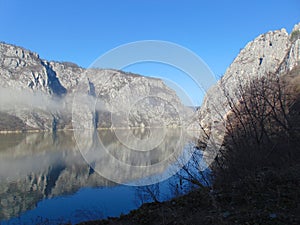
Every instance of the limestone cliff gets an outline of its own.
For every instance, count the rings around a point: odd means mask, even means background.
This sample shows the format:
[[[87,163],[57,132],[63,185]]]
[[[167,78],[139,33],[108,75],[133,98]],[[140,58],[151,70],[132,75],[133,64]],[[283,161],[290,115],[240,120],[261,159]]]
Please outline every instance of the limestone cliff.
[[[214,139],[221,142],[224,134],[224,119],[230,108],[228,104],[228,101],[225,95],[229,96],[233,102],[238,100],[240,95],[239,90],[246,88],[250,81],[260,77],[269,76],[279,76],[287,73],[300,64],[300,24],[294,26],[293,31],[289,35],[285,29],[268,32],[259,36],[253,41],[249,42],[234,60],[218,83],[210,89],[206,95],[203,103],[201,107],[198,111],[199,115],[199,122],[205,132],[202,133],[202,139],[210,135],[214,135]]]
[[[0,130],[51,130],[72,128],[72,120],[78,123],[78,128],[86,128],[120,126],[128,127],[133,126],[177,126],[182,124],[182,119],[180,115],[184,115],[185,109],[174,91],[167,87],[161,79],[148,78],[138,75],[115,70],[97,69],[84,69],[72,63],[60,62],[49,62],[40,58],[39,55],[23,48],[3,43],[0,43],[0,113],[1,119]],[[77,99],[84,99],[83,102]]]

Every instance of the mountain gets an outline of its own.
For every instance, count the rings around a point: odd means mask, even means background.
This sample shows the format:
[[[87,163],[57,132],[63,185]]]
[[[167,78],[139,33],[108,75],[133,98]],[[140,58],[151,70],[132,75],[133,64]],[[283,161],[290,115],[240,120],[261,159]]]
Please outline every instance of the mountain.
[[[109,69],[85,69],[68,62],[55,62],[42,59],[37,54],[23,48],[0,42],[0,131],[48,130],[71,129],[76,124],[77,128],[139,127],[156,126],[178,126],[183,124],[182,116],[191,110],[183,106],[175,92],[166,86],[162,80]]]
[[[232,102],[238,102],[241,94],[239,90],[246,90],[247,86],[253,81],[259,78],[270,76],[283,76],[291,71],[295,68],[300,65],[300,23],[294,26],[293,31],[289,35],[285,29],[268,32],[259,36],[255,39],[247,44],[240,52],[226,71],[223,77],[220,79],[216,85],[210,88],[206,95],[202,105],[198,111],[199,124],[200,124],[203,130],[200,140],[206,140],[212,138],[216,145],[221,145],[225,132],[226,117],[230,110],[230,106],[228,103],[228,98]],[[212,157],[213,159],[216,153],[212,153]]]
[[[201,147],[207,147],[203,152],[204,159],[210,167],[209,185],[203,185],[187,194],[162,203],[156,202],[142,205],[140,208],[120,217],[104,220],[83,222],[79,224],[108,224],[112,225],[123,224],[248,224],[299,224],[299,188],[300,178],[299,174],[300,156],[299,152],[300,116],[300,23],[294,27],[290,35],[284,29],[263,34],[248,44],[235,59],[219,82],[208,91],[203,104],[198,111],[199,123],[203,129],[200,140]],[[197,176],[193,176],[193,171],[189,172],[187,178],[193,184],[197,183]],[[200,179],[203,183],[203,173],[199,172]],[[219,152],[217,148],[222,144]]]

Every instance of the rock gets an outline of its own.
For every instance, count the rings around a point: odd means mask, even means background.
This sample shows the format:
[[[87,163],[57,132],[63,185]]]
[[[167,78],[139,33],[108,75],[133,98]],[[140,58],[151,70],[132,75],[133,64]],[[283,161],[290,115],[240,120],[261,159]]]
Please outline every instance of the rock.
[[[238,101],[240,95],[239,90],[245,88],[251,80],[269,75],[284,74],[290,71],[298,65],[300,61],[300,35],[297,40],[291,40],[291,34],[289,35],[284,28],[280,30],[267,32],[268,33],[260,35],[253,41],[249,42],[234,60],[218,83],[208,91],[201,107],[198,111],[199,123],[203,129],[201,136],[201,139],[207,141],[207,136],[214,136],[214,140],[218,147],[221,145],[224,137],[226,117],[230,109],[226,95],[234,102]],[[293,33],[298,32],[300,27],[300,23],[294,27]],[[212,154],[212,158],[217,155]]]
[[[161,79],[148,78],[138,75],[115,70],[93,69],[84,69],[72,63],[66,62],[49,62],[39,58],[39,55],[23,48],[3,43],[0,43],[0,85],[1,99],[0,106],[2,114],[16,118],[23,130],[51,130],[72,128],[72,118],[76,123],[77,128],[92,129],[96,127],[109,127],[114,126],[131,127],[164,126],[181,126],[185,120],[185,114],[191,110],[182,105],[175,92],[166,86]],[[7,119],[7,124],[1,122],[0,130],[15,130]]]

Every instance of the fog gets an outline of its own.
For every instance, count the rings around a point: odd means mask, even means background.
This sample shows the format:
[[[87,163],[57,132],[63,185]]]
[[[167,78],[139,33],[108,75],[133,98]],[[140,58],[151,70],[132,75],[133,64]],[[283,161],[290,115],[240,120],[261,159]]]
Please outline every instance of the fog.
[[[16,90],[5,88],[1,88],[0,91],[0,109],[3,110],[10,110],[18,108],[32,108],[47,109],[56,110],[61,108],[62,106],[61,101],[56,101],[50,98],[50,96],[38,91],[34,93],[25,90],[21,91],[22,90]]]
[[[19,109],[36,109],[45,110],[51,112],[61,111],[64,112],[72,112],[73,96],[55,97],[40,91],[31,92],[26,90],[17,90],[6,88],[0,88],[0,111],[9,111]],[[98,111],[106,111],[105,104],[100,100],[92,96],[88,95],[82,94],[79,99],[76,99],[76,103],[86,107],[87,105],[90,109],[94,109]]]

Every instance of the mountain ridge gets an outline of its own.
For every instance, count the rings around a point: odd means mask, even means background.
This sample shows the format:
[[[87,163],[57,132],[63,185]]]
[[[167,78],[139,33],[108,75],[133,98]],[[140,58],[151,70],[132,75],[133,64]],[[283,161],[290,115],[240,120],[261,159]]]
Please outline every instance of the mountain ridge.
[[[19,108],[15,107],[11,107],[7,109],[7,105],[1,104],[2,117],[7,114],[7,118],[2,120],[8,121],[15,117],[19,127],[24,131],[33,130],[73,129],[72,118],[72,101],[75,95],[80,91],[82,95],[87,95],[87,98],[93,97],[93,102],[97,100],[102,101],[103,110],[106,114],[112,111],[112,107],[122,109],[120,113],[124,119],[129,119],[129,123],[121,125],[127,127],[138,126],[148,126],[151,124],[160,124],[163,126],[178,126],[183,122],[179,115],[188,109],[182,105],[182,104],[174,91],[166,86],[163,81],[157,78],[150,78],[136,74],[113,69],[103,69],[91,68],[85,69],[69,62],[62,62],[49,61],[40,58],[38,54],[24,48],[7,44],[2,42],[0,45],[0,86],[2,90],[2,102],[10,102],[3,98],[11,98],[15,100],[11,95],[17,95],[20,100],[26,95],[26,100],[28,104]],[[86,119],[90,120],[82,127],[97,128],[111,128],[113,121],[107,121],[112,114],[103,116],[103,112],[95,112],[88,107],[86,112],[78,119],[82,121]],[[10,124],[2,124],[0,130],[11,130]],[[149,100],[149,96],[155,96],[157,102],[160,98],[160,103],[156,104]],[[56,110],[49,109],[49,105],[53,105],[55,101],[59,106]],[[138,109],[136,104],[143,104],[144,107],[148,109],[152,108],[152,111],[148,110]],[[31,101],[38,101],[37,95],[41,95],[40,103],[38,106]],[[163,116],[159,117],[153,111],[165,113]],[[131,118],[126,118],[126,111],[130,110]],[[99,122],[99,113],[104,118]],[[6,89],[12,89],[8,93],[4,93]]]

